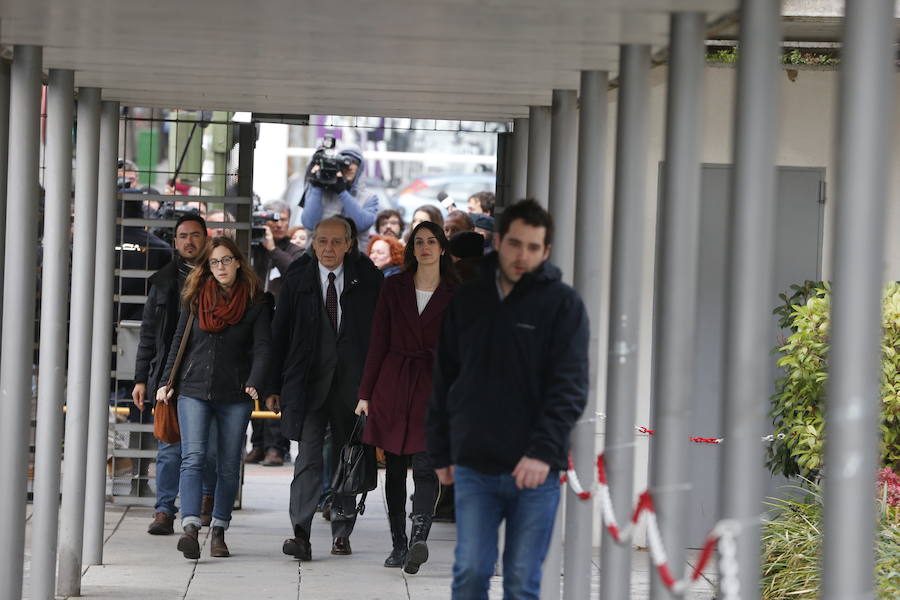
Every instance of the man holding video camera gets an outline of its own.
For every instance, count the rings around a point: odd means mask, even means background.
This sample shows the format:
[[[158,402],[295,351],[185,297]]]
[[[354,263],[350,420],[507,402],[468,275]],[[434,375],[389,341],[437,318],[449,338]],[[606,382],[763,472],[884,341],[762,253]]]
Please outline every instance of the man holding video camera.
[[[357,242],[361,252],[365,252],[368,244],[368,231],[375,221],[379,208],[379,201],[377,196],[367,190],[360,180],[364,169],[364,160],[361,151],[355,148],[346,148],[338,153],[334,149],[334,138],[326,137],[325,141],[313,156],[307,171],[307,189],[302,202],[303,210],[301,217],[303,226],[309,231],[313,231],[321,220],[337,215],[352,219],[358,232]]]

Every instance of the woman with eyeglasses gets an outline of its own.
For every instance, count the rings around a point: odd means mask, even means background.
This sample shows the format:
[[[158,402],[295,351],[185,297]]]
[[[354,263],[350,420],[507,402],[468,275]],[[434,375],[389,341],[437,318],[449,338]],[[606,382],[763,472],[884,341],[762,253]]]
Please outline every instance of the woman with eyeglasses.
[[[187,559],[200,557],[199,539],[202,477],[210,424],[215,421],[218,431],[218,466],[213,511],[210,553],[212,557],[228,557],[229,551],[223,535],[229,526],[240,477],[241,451],[254,400],[263,397],[271,334],[272,298],[261,291],[257,277],[234,241],[224,237],[215,237],[207,244],[185,284],[182,295],[183,307],[161,381],[169,381],[183,336],[189,336],[172,388],[162,387],[156,393],[157,401],[170,402],[177,398],[178,419],[181,432],[182,458],[180,485],[183,533],[176,546]],[[188,330],[189,316],[192,323]]]
[[[439,483],[425,449],[425,418],[427,403],[431,391],[432,367],[443,315],[457,281],[448,252],[448,241],[440,225],[426,221],[414,227],[405,250],[405,271],[385,280],[375,311],[367,358],[358,396],[357,414],[366,413],[367,419],[362,441],[385,450],[386,474],[385,490],[393,548],[384,563],[385,567],[403,567],[405,572],[414,574],[428,558],[427,542]],[[412,525],[410,540],[406,534],[406,482],[409,465],[413,470]]]

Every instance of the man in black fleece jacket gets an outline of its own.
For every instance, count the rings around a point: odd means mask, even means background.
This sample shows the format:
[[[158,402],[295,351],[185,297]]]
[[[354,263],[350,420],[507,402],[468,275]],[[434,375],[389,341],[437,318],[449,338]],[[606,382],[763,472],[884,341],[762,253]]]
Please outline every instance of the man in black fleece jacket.
[[[453,588],[453,599],[487,599],[490,579],[497,556],[497,534],[500,522],[506,520],[504,563],[504,598],[539,598],[541,565],[547,553],[560,492],[558,472],[566,469],[570,432],[586,406],[589,384],[588,353],[589,325],[585,308],[576,291],[561,281],[559,268],[547,262],[554,229],[550,215],[533,200],[523,200],[506,209],[499,219],[494,253],[485,257],[480,277],[460,288],[446,311],[435,364],[433,391],[427,418],[427,446],[442,485],[455,483],[457,534]]]

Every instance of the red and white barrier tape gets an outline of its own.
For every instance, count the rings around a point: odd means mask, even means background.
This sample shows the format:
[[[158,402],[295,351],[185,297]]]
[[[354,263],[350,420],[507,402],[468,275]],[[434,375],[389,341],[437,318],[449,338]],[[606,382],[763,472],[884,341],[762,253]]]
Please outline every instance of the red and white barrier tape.
[[[718,445],[724,442],[724,438],[710,438],[698,436],[690,436],[688,441],[695,443],[713,445]],[[763,436],[759,439],[763,442],[770,442],[783,439],[787,436],[782,433],[777,434],[771,434]],[[634,428],[637,433],[651,436],[655,434],[655,430],[644,426],[635,425]],[[594,414],[602,420],[606,420],[606,414],[599,412]]]
[[[649,490],[642,493],[628,523],[620,529],[614,510],[606,476],[604,454],[597,456],[597,485],[590,490],[584,490],[575,471],[570,456],[568,469],[561,479],[561,483],[567,482],[575,494],[584,502],[599,493],[602,523],[616,543],[623,544],[629,541],[642,520],[646,523],[648,544],[652,561],[662,582],[675,594],[682,595],[688,590],[689,586],[701,576],[717,545],[720,553],[719,575],[722,600],[739,600],[738,565],[736,555],[736,537],[740,529],[739,524],[731,520],[723,520],[717,523],[706,539],[698,561],[692,571],[679,580],[675,580],[668,563],[668,559],[658,525],[652,497]]]

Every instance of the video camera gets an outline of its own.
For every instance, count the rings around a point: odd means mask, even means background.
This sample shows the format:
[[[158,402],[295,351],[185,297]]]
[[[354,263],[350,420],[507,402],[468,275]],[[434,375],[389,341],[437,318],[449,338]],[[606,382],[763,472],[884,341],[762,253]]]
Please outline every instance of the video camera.
[[[258,245],[262,245],[266,236],[266,223],[270,221],[281,221],[281,214],[273,211],[265,211],[259,210],[252,213],[252,221],[251,244]]]
[[[315,152],[311,160],[310,167],[310,172],[314,166],[318,166],[318,171],[308,174],[312,184],[327,188],[334,186],[338,180],[338,173],[353,162],[352,158],[341,155],[335,151],[335,138],[332,136],[325,136],[322,144]]]

